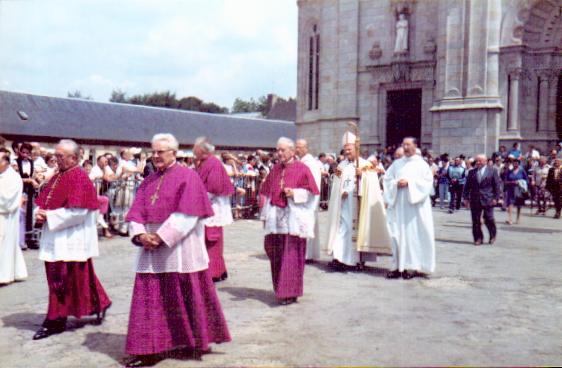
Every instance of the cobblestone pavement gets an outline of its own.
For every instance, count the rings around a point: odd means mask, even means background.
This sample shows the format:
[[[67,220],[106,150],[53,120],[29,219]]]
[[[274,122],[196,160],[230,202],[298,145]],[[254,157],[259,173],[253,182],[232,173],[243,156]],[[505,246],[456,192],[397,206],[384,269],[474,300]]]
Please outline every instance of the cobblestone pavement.
[[[466,210],[450,215],[438,210],[434,212],[437,242],[437,271],[430,279],[388,280],[384,278],[389,262],[389,258],[382,258],[363,272],[331,273],[324,262],[308,266],[305,275],[305,295],[297,304],[285,307],[276,305],[273,295],[268,261],[263,252],[261,225],[258,221],[240,221],[226,229],[226,257],[230,278],[217,286],[233,339],[232,343],[213,346],[213,354],[205,355],[201,361],[169,359],[159,363],[158,367],[220,366],[351,365],[556,365],[562,364],[562,288],[560,272],[562,263],[562,222],[550,218],[530,216],[530,209],[525,209],[521,225],[504,225],[505,213],[496,212],[500,232],[496,245],[472,246],[469,214]],[[47,289],[43,264],[37,260],[37,251],[26,251],[25,256],[30,276],[26,281],[0,287],[0,367],[118,367],[126,357],[124,349],[134,272],[135,249],[125,237],[101,242],[101,257],[95,259],[95,269],[114,303],[103,326],[92,326],[87,319],[69,321],[69,331],[40,341],[32,341],[31,337],[42,322],[47,305]],[[321,226],[324,239],[327,227]],[[326,221],[324,212],[320,221]]]

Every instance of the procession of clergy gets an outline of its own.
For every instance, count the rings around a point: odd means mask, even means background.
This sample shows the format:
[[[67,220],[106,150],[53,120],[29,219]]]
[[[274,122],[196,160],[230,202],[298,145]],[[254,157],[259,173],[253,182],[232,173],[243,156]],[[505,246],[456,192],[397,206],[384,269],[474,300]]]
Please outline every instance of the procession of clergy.
[[[348,131],[342,141],[346,159],[339,164],[333,181],[328,215],[329,227],[328,240],[321,246],[318,240],[318,213],[321,166],[310,153],[305,141],[280,138],[277,144],[278,163],[271,169],[260,189],[261,218],[265,231],[264,247],[270,262],[275,297],[283,305],[293,304],[303,293],[303,278],[306,261],[319,260],[321,249],[333,257],[332,266],[341,269],[352,267],[360,269],[379,255],[392,255],[393,267],[386,277],[407,279],[432,273],[435,267],[434,233],[430,199],[432,174],[426,162],[417,154],[415,138],[406,138],[403,142],[403,157],[396,159],[384,176],[382,192],[376,168],[358,156],[356,137]],[[213,144],[206,138],[198,138],[193,149],[200,162],[195,170],[176,164],[177,140],[172,134],[156,134],[152,140],[153,162],[158,170],[143,180],[127,217],[132,243],[139,247],[125,350],[132,358],[126,363],[129,367],[154,365],[173,351],[187,351],[198,356],[209,351],[209,344],[227,342],[231,339],[213,281],[226,279],[227,275],[223,254],[223,227],[233,222],[230,197],[235,189],[222,163],[215,157]],[[65,331],[67,318],[95,315],[94,324],[101,324],[112,302],[95,274],[92,258],[99,255],[96,222],[98,205],[96,192],[88,176],[78,163],[79,147],[73,140],[60,140],[55,153],[59,170],[36,199],[36,223],[42,226],[39,259],[44,261],[49,292],[48,312],[41,328],[32,339],[42,339]],[[0,284],[25,278],[27,274],[18,239],[19,215],[22,183],[20,177],[10,166],[9,151],[0,149]]]

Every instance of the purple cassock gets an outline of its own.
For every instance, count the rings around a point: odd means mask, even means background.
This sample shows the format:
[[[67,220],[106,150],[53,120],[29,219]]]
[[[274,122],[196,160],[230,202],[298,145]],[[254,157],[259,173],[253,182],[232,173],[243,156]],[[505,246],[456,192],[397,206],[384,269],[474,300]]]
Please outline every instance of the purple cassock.
[[[134,237],[143,233],[157,233],[165,243],[150,252],[140,247],[133,293],[126,346],[127,353],[134,355],[147,355],[161,353],[179,348],[207,350],[210,343],[230,342],[230,336],[218,297],[208,269],[208,257],[205,248],[203,219],[214,215],[203,182],[193,170],[174,164],[162,172],[156,172],[147,177],[138,189],[134,202],[127,216],[127,221],[131,221],[131,232]]]
[[[287,164],[278,164],[274,166],[261,187],[261,194],[267,199],[260,217],[264,220],[266,234],[264,244],[266,253],[270,261],[273,285],[276,297],[281,300],[296,298],[303,295],[303,281],[306,251],[306,238],[314,234],[314,215],[313,196],[319,194],[314,178],[308,167],[299,161],[293,161]],[[284,194],[284,188],[293,189],[294,197],[288,199]]]
[[[224,242],[223,231],[223,226],[230,224],[232,221],[232,216],[229,197],[234,193],[234,187],[221,161],[213,155],[210,155],[200,163],[196,170],[204,184],[206,189],[214,211],[214,216],[205,221],[205,241],[210,261],[209,264],[209,270],[213,279],[217,280],[226,277],[227,271],[223,255]]]

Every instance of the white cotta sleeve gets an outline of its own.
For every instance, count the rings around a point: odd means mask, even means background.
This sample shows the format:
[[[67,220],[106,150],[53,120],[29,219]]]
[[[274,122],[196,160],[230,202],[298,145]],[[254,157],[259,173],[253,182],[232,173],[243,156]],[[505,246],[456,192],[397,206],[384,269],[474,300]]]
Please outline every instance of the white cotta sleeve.
[[[420,169],[418,174],[413,180],[409,180],[408,186],[409,200],[410,204],[415,204],[419,203],[423,201],[431,194],[431,190],[433,185],[433,176],[430,168],[428,166]]]
[[[85,222],[87,215],[90,210],[81,208],[59,208],[59,209],[47,211],[47,226],[50,231],[58,231],[74,226],[79,225]]]
[[[129,226],[129,230],[131,237],[147,233],[147,231],[144,224],[139,223],[135,222],[130,222]]]
[[[264,205],[263,206],[260,212],[260,220],[262,221],[266,221],[268,214],[271,209],[271,201],[270,197],[266,196],[263,196]]]
[[[164,242],[169,247],[173,247],[179,243],[193,230],[197,223],[200,217],[187,215],[176,212],[171,214],[165,222],[161,225],[156,233]]]
[[[302,204],[307,203],[309,199],[311,194],[307,189],[300,188],[297,188],[293,189],[293,199],[295,204]]]
[[[398,188],[397,185],[398,180],[395,177],[395,170],[392,165],[385,174],[383,180],[383,196],[384,200],[390,207],[394,206],[396,201]]]

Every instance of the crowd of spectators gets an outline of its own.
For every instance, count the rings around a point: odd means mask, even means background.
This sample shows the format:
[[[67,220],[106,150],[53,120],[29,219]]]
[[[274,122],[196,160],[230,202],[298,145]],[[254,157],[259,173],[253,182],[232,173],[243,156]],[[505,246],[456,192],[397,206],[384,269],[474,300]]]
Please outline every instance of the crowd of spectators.
[[[541,152],[531,144],[525,154],[517,142],[509,150],[504,145],[489,157],[488,165],[495,167],[499,173],[503,183],[501,207],[508,212],[507,224],[518,223],[522,206],[528,203],[536,209],[535,215],[545,215],[550,204],[554,203],[556,219],[560,217],[561,204],[560,200],[562,142],[547,152]],[[144,177],[156,170],[148,153],[139,148],[122,148],[117,154],[105,153],[96,157],[86,157],[81,149],[80,165],[86,170],[96,187],[99,196],[100,212],[98,223],[104,236],[109,238],[116,234],[127,236],[127,227],[124,217],[133,200],[136,189]],[[20,175],[24,184],[24,199],[22,204],[21,227],[25,235],[22,239],[22,248],[38,248],[33,226],[33,200],[42,187],[57,171],[57,159],[52,151],[35,142],[13,142],[12,147],[12,166]],[[232,201],[234,218],[255,218],[258,208],[259,187],[277,160],[276,153],[259,150],[249,153],[221,152],[220,157],[236,189]],[[419,151],[434,173],[434,189],[431,202],[450,213],[460,210],[463,196],[463,190],[468,172],[474,165],[474,158],[463,155],[451,157],[446,153],[436,155],[429,149]],[[338,153],[321,153],[317,156],[322,168],[320,207],[327,210],[330,190],[331,178],[340,162],[345,159],[343,151]],[[372,163],[381,178],[394,159],[402,156],[401,148],[390,146],[373,152],[363,151],[362,156]],[[192,151],[180,151],[177,155],[179,164],[192,168],[197,164]]]

